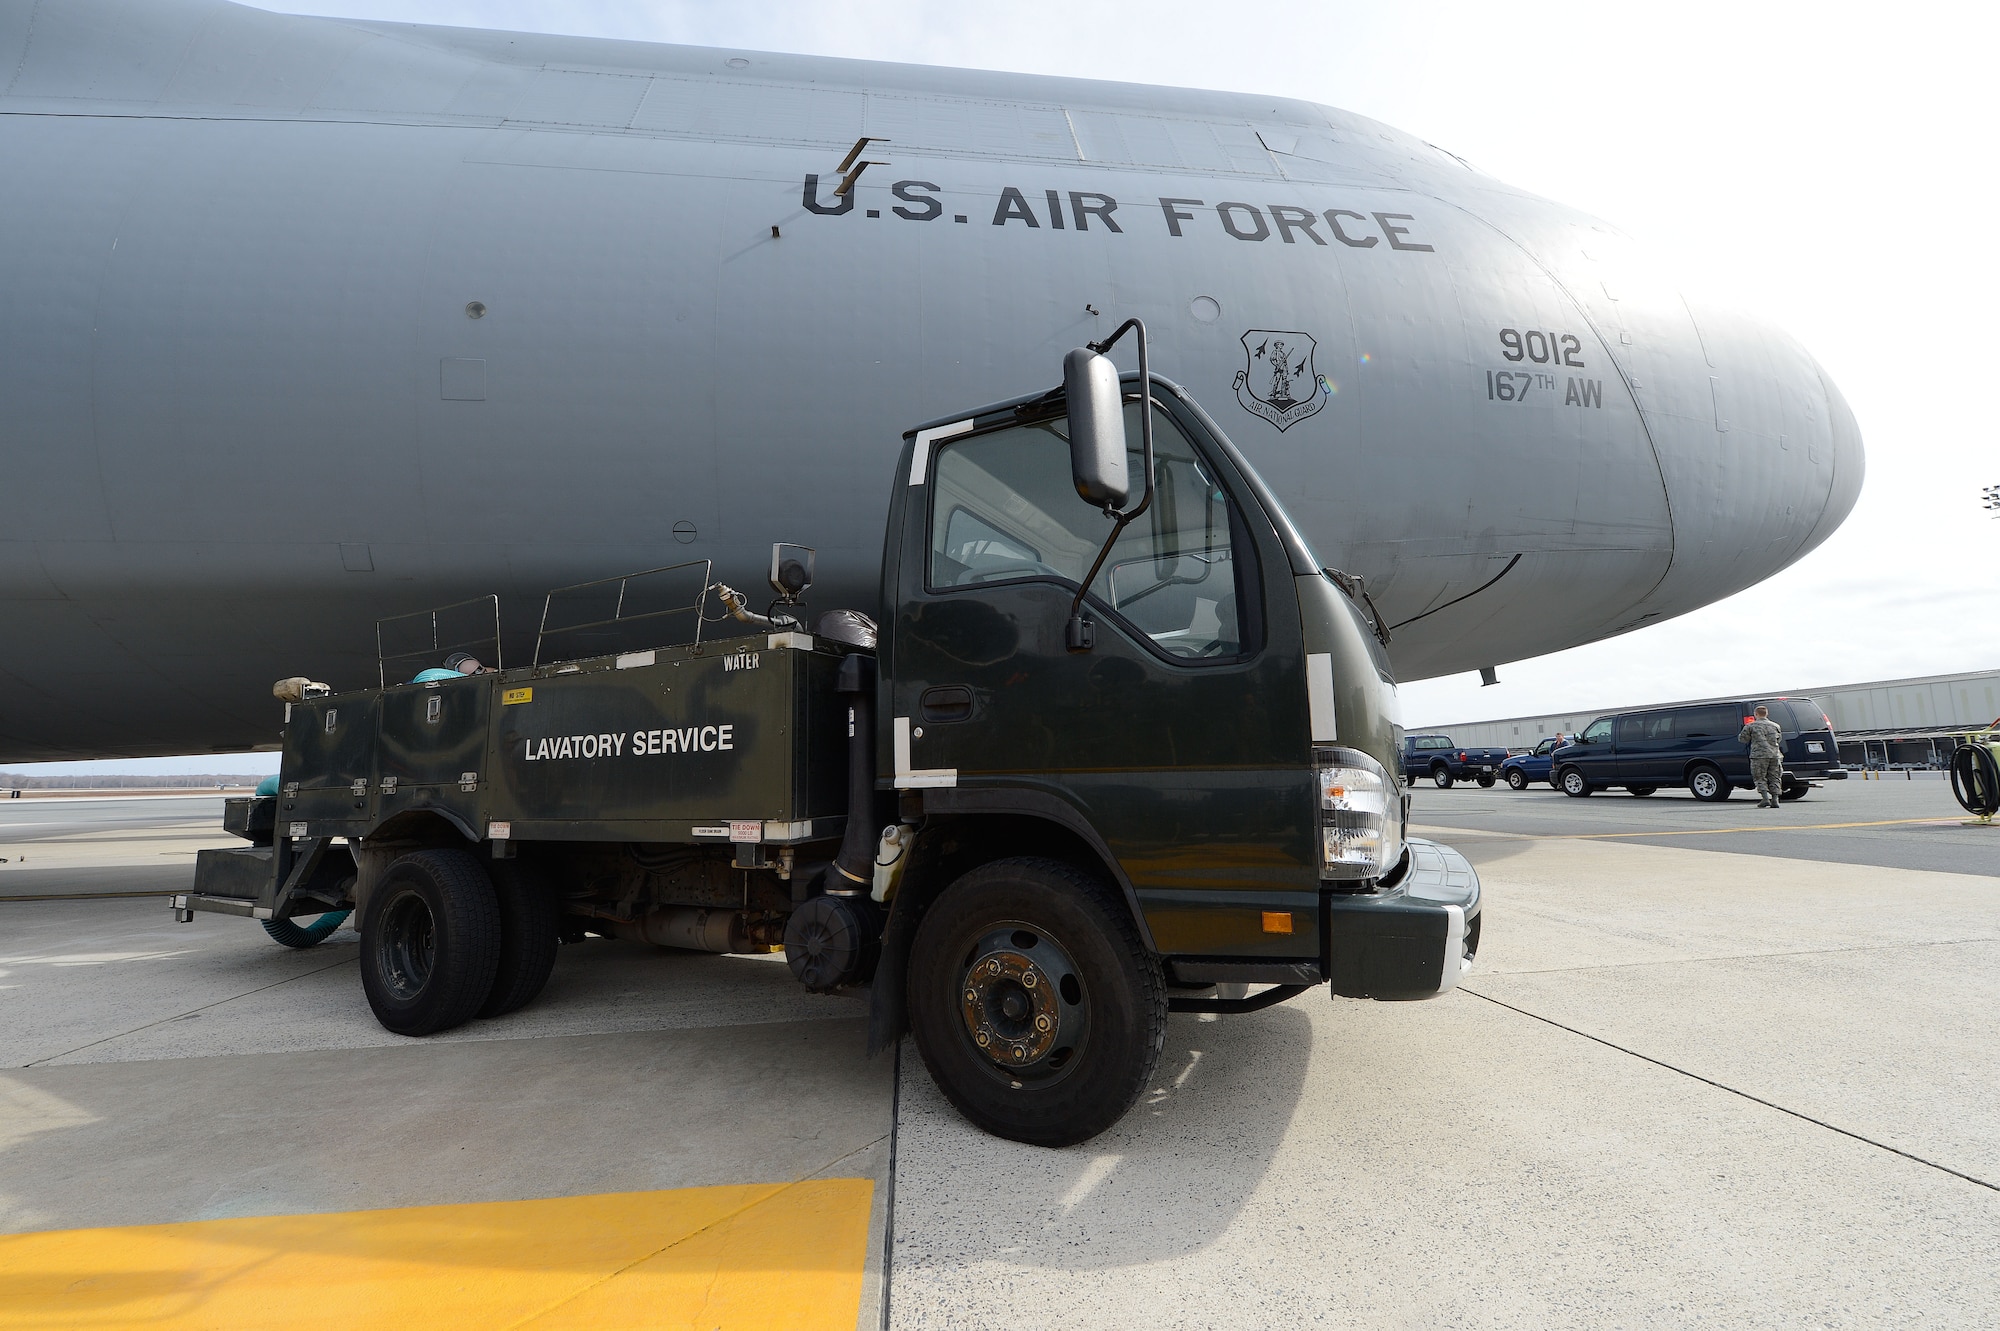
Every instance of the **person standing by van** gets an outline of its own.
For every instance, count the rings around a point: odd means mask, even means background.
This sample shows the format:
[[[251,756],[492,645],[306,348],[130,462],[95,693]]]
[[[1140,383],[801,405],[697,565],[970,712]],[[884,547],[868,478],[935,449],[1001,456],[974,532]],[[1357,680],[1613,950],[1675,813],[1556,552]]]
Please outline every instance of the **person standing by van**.
[[[1768,706],[1756,705],[1754,716],[1739,733],[1738,741],[1750,744],[1750,758],[1753,780],[1760,798],[1759,808],[1779,808],[1783,775],[1782,728],[1769,719]]]

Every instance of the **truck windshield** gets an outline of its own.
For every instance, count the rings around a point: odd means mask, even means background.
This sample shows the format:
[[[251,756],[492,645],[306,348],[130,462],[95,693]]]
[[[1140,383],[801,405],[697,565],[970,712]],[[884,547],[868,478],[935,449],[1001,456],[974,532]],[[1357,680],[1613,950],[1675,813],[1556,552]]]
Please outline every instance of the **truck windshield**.
[[[937,452],[932,497],[929,585],[934,591],[1028,579],[1054,580],[1073,587],[1083,578],[1110,528],[1104,515],[1078,497],[1072,484],[1065,418],[1013,426],[952,442]],[[1166,412],[1155,409],[1155,497],[1148,512],[1125,529],[1090,591],[1169,655],[1190,658],[1231,658],[1242,650],[1230,501],[1208,474],[1193,447]],[[1128,460],[1137,492],[1140,472],[1138,403],[1127,405]]]

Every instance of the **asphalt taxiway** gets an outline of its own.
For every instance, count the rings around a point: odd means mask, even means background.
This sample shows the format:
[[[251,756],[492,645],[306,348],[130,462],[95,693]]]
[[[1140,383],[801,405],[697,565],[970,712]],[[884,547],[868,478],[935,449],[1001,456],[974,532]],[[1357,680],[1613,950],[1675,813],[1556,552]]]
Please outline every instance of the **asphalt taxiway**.
[[[564,949],[547,993],[523,1012],[417,1042],[381,1031],[361,1000],[350,930],[296,953],[235,918],[173,924],[158,897],[0,901],[0,1325],[338,1325],[420,1309],[434,1325],[1215,1326],[1989,1325],[2000,1291],[2000,1054],[1989,1027],[2000,992],[2000,829],[1969,828],[1939,783],[1848,782],[1773,812],[1748,801],[1419,788],[1416,819],[1476,861],[1488,892],[1480,964],[1458,993],[1421,1005],[1334,1003],[1321,991],[1244,1018],[1174,1017],[1156,1082],[1126,1121],[1086,1145],[1048,1152],[978,1135],[944,1105],[915,1057],[863,1059],[859,1000],[802,994],[776,959],[691,956],[598,940]],[[115,876],[211,834],[191,812],[147,827],[94,825],[86,808],[52,834],[75,847],[100,832]],[[0,810],[0,845],[49,851],[46,806]]]

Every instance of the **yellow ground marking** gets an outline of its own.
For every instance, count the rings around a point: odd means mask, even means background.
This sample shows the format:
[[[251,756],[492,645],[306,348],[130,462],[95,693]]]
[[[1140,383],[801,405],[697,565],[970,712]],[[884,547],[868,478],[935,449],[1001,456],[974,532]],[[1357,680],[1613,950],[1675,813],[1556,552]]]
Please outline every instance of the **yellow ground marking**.
[[[1436,825],[1412,825],[1412,831],[1432,831],[1463,835],[1480,835],[1518,839],[1615,839],[1803,831],[1918,824],[1949,825],[1960,820],[1940,817],[1848,822],[1806,825],[1777,825],[1585,834],[1536,834]]]
[[[333,1213],[0,1235],[0,1328],[201,1328],[506,1327],[851,1329],[858,1315],[873,1183],[852,1178]]]

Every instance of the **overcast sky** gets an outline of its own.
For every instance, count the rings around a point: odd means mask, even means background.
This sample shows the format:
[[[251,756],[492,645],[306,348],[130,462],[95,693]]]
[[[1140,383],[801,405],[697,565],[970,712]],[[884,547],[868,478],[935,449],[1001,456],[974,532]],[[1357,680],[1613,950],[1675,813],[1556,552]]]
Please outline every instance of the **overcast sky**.
[[[1458,154],[1493,176],[1603,217],[1651,246],[1690,291],[1774,318],[1817,357],[1846,395],[1865,435],[1869,476],[1858,506],[1839,533],[1795,567],[1729,601],[1623,638],[1500,668],[1501,686],[1481,690],[1475,675],[1405,685],[1405,718],[1420,725],[1737,691],[1764,691],[2000,666],[1999,524],[1980,508],[1980,487],[2000,482],[1992,409],[2000,253],[1993,239],[1995,5],[1676,3],[1669,5],[1331,2],[1304,5],[1022,0],[1001,4],[763,0],[755,5],[627,0],[304,0],[267,9],[869,58],[1258,92],[1310,99],[1381,119]],[[89,765],[92,770],[187,768],[185,760]],[[231,770],[265,770],[261,754]]]

